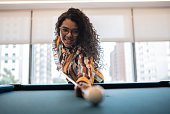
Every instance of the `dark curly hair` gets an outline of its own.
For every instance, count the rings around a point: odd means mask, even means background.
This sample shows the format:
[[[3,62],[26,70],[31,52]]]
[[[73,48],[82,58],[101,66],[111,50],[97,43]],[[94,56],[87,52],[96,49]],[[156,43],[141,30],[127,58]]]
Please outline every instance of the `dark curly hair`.
[[[101,67],[101,60],[100,53],[102,53],[102,50],[99,44],[100,43],[99,40],[97,33],[89,19],[83,12],[78,9],[74,8],[69,8],[68,11],[64,12],[58,19],[55,30],[56,30],[56,35],[60,36],[60,30],[59,28],[62,24],[65,19],[69,19],[75,22],[78,26],[79,34],[77,42],[77,44],[81,46],[85,55],[88,57],[93,57],[94,61],[95,68]]]

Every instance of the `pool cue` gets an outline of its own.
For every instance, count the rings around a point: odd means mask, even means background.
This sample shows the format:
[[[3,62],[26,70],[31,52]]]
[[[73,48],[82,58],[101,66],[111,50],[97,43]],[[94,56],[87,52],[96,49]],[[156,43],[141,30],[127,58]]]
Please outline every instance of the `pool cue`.
[[[89,87],[85,89],[81,89],[81,90],[83,93],[83,98],[88,101],[94,105],[98,105],[103,99],[103,95],[104,97],[103,92],[103,88],[101,86],[97,85],[95,86]],[[76,82],[64,73],[62,71],[58,71],[64,76],[71,82],[76,86],[79,86]]]
[[[72,79],[64,73],[62,71],[58,71],[64,76],[66,77],[64,78],[66,78],[76,86],[78,86],[78,84]]]

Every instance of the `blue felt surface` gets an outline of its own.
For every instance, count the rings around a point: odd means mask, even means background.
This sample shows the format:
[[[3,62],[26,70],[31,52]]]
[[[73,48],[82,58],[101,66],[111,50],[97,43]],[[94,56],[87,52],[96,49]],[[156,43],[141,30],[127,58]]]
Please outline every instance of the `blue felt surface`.
[[[170,114],[170,88],[168,87],[164,87],[160,88],[143,88],[121,89],[105,89],[104,92],[104,99],[102,103],[98,106],[97,107],[93,106],[89,103],[83,99],[76,97],[74,93],[74,90],[59,90],[29,91],[14,91],[1,94],[0,95],[0,114]]]

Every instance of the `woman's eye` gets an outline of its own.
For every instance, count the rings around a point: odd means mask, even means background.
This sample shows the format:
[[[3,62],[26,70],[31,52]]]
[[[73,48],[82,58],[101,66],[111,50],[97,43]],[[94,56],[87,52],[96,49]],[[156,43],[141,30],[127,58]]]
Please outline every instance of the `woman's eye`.
[[[73,34],[74,33],[78,34],[80,32],[77,30],[73,30]]]
[[[65,28],[63,28],[64,33],[65,32],[68,32],[69,30]]]

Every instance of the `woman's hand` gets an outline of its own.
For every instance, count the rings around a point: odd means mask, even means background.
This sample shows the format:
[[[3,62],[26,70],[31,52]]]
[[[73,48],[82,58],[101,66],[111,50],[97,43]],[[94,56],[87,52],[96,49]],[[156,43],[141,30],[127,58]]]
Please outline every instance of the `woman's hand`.
[[[82,82],[80,82],[77,87],[76,85],[74,89],[75,89],[75,95],[78,97],[82,97],[82,99],[84,94],[82,90],[84,90],[90,87],[90,85]]]

